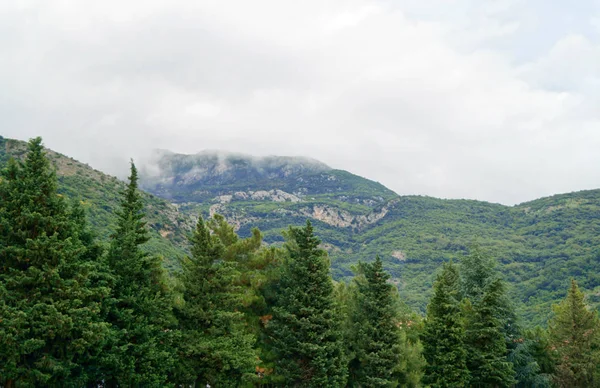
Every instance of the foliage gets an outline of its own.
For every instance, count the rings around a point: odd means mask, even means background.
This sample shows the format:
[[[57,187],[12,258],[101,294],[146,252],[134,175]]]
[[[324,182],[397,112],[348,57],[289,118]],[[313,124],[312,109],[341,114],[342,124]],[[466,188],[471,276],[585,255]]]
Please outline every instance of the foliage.
[[[336,280],[349,280],[353,277],[352,264],[380,255],[386,269],[397,283],[403,300],[410,306],[423,313],[430,297],[436,268],[449,259],[457,261],[468,252],[468,247],[475,242],[499,258],[497,267],[510,287],[507,292],[524,326],[544,325],[550,316],[552,303],[558,301],[571,277],[578,280],[592,307],[600,306],[600,250],[600,234],[593,232],[600,229],[600,190],[591,190],[548,197],[511,207],[472,200],[445,200],[420,196],[398,196],[378,183],[301,158],[268,158],[261,162],[239,155],[208,155],[186,156],[171,154],[159,160],[162,175],[142,174],[141,185],[155,195],[143,194],[151,239],[142,247],[147,252],[165,255],[164,266],[173,272],[177,272],[179,259],[189,253],[186,235],[192,230],[198,215],[216,211],[224,215],[227,221],[240,227],[237,233],[243,238],[252,237],[252,228],[259,228],[265,243],[283,244],[280,231],[292,224],[301,224],[309,216],[332,260],[332,274]],[[123,183],[65,156],[48,151],[49,158],[59,171],[59,192],[70,198],[80,198],[93,226],[93,230],[100,238],[107,239],[114,231],[114,212],[119,206],[118,192],[124,187]],[[27,149],[22,142],[0,138],[0,164],[5,164],[10,156],[22,159]],[[299,201],[252,198],[251,193],[280,189],[298,197]],[[206,171],[206,175],[196,174],[194,179],[189,179],[191,171]],[[167,198],[177,203],[177,208],[156,196]],[[220,161],[225,161],[226,171],[219,170]]]
[[[108,283],[103,282],[110,278],[102,274],[102,268],[97,261],[100,251],[87,231],[84,217],[76,209],[71,211],[57,191],[56,177],[43,150],[40,137],[29,142],[27,155],[24,162],[10,161],[0,179],[0,278],[0,384],[7,386],[81,386],[94,379],[96,350],[105,343],[109,326],[102,321],[103,299],[109,295]]]
[[[556,361],[555,383],[560,387],[591,387],[600,385],[600,379],[598,367],[599,358],[598,337],[600,330],[600,324],[596,311],[589,311],[584,302],[584,297],[575,280],[571,280],[571,285],[564,300],[553,307],[554,315],[549,324],[550,346]]]
[[[542,388],[551,387],[551,377],[554,372],[553,361],[549,353],[548,341],[546,332],[542,329],[538,327],[536,329],[525,332],[523,336],[516,341],[516,345],[513,350],[509,352],[508,361],[512,363],[515,371],[515,377],[517,381],[516,387],[523,388],[527,387]]]
[[[180,278],[183,288],[183,305],[177,309],[181,334],[177,367],[177,382],[185,384],[194,384],[220,386],[238,386],[242,380],[253,372],[256,356],[253,346],[255,341],[254,336],[245,331],[244,314],[238,310],[242,307],[242,295],[240,288],[235,285],[235,279],[239,276],[235,263],[222,261],[225,250],[221,238],[230,243],[238,237],[229,233],[231,240],[227,240],[224,235],[211,234],[201,217],[192,238],[192,256],[187,258],[183,262]]]
[[[592,292],[586,301],[574,278],[565,300],[554,306],[549,328],[522,329],[519,317],[544,322],[550,302],[560,297],[566,276],[578,276],[588,291],[600,288],[597,213],[600,191],[590,191],[551,197],[510,208],[473,201],[451,201],[422,197],[398,197],[378,184],[306,159],[276,157],[250,163],[246,157],[229,155],[220,170],[209,166],[203,182],[211,189],[199,196],[219,195],[217,203],[188,203],[177,208],[139,190],[137,170],[132,162],[128,185],[43,148],[39,137],[27,145],[0,137],[0,163],[6,166],[0,175],[0,385],[5,387],[62,386],[274,386],[428,386],[581,387],[600,386],[599,316],[585,304],[597,305],[600,299]],[[315,237],[312,223],[284,232],[283,249],[274,231],[307,216],[314,218],[325,243]],[[182,238],[190,221],[199,211],[213,214],[206,222],[200,217],[189,243]],[[219,187],[246,189],[252,182],[273,188],[269,191],[223,194]],[[174,156],[176,176],[184,178],[178,162],[191,172],[197,162]],[[193,200],[200,191],[186,182],[176,195]],[[456,257],[461,264],[444,263],[430,291],[432,275],[440,263]],[[431,294],[425,321],[412,307],[421,308]],[[345,280],[355,270],[354,281],[334,283],[330,272]],[[171,188],[165,184],[156,188],[167,197]],[[336,260],[331,269],[325,247]],[[360,262],[360,258],[377,257],[373,263]],[[173,260],[191,251],[179,264]],[[96,235],[110,242],[96,241]]]
[[[346,368],[339,317],[335,315],[337,308],[335,304],[333,284],[329,274],[329,264],[325,252],[318,248],[320,241],[314,235],[311,223],[307,221],[305,228],[290,228],[289,233],[291,240],[287,246],[289,257],[282,272],[276,305],[273,309],[273,318],[268,327],[272,348],[278,360],[276,373],[283,376],[287,385],[299,385],[311,387],[331,387],[344,386],[346,379]]]
[[[466,364],[467,352],[465,345],[465,332],[462,314],[460,306],[460,280],[457,268],[451,263],[446,263],[434,284],[434,293],[427,309],[427,315],[422,336],[423,348],[423,354],[427,363],[425,369],[424,382],[432,387],[464,387],[469,379],[469,371]]]
[[[142,250],[140,246],[149,240],[143,209],[144,205],[137,187],[137,170],[132,161],[129,182],[122,194],[121,206],[117,214],[118,222],[108,253],[108,263],[115,279],[112,296],[114,300],[108,319],[112,325],[116,341],[106,351],[102,359],[106,383],[110,385],[131,386],[164,386],[174,362],[172,331],[175,327],[175,321],[173,316],[171,295],[166,285],[165,275],[161,265],[161,259]]]
[[[359,263],[360,276],[355,277],[356,291],[355,295],[356,301],[350,314],[352,325],[347,341],[352,344],[353,358],[350,362],[351,370],[349,386],[375,387],[396,387],[403,378],[403,369],[401,363],[403,354],[400,314],[394,299],[397,290],[388,281],[390,277],[383,269],[383,265],[381,260],[378,256],[373,263]]]
[[[499,279],[495,279],[486,285],[480,300],[475,300],[472,305],[468,298],[465,303],[466,327],[467,364],[470,374],[469,385],[477,387],[509,387],[515,383],[513,365],[507,360],[507,351],[505,339],[502,329],[502,322],[498,317],[497,311],[502,308],[502,300],[504,293],[504,283]]]
[[[110,237],[115,231],[117,220],[116,213],[120,206],[121,198],[120,194],[126,187],[125,183],[68,157],[46,149],[46,155],[51,164],[56,170],[58,181],[58,192],[65,197],[79,202],[89,219],[89,223],[94,234],[105,242],[109,241]],[[189,251],[187,235],[193,228],[194,221],[180,213],[177,208],[165,201],[151,194],[140,191],[148,223],[150,240],[141,247],[144,251],[165,256],[164,266],[170,270],[176,270],[178,261]],[[10,157],[20,160],[24,159],[27,153],[26,143],[0,137],[0,168],[6,165]]]

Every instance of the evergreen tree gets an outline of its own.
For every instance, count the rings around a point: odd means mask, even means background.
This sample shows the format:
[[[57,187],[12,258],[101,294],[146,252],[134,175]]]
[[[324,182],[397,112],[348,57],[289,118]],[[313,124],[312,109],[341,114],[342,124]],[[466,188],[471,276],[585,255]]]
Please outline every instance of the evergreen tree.
[[[283,376],[287,386],[328,387],[340,387],[345,385],[347,373],[342,341],[342,333],[333,294],[334,290],[329,271],[329,263],[325,251],[318,248],[320,241],[314,236],[311,222],[307,221],[305,228],[290,228],[289,233],[290,240],[287,245],[289,256],[282,273],[279,288],[278,302],[273,310],[273,318],[268,327],[270,332],[273,350],[277,357],[276,373]]]
[[[423,354],[427,362],[423,382],[433,387],[465,387],[469,378],[469,373],[466,363],[467,354],[465,346],[465,331],[461,312],[459,291],[460,281],[458,270],[452,263],[446,263],[434,284],[433,295],[427,309],[427,315],[422,340],[424,350]]]
[[[461,297],[469,299],[473,303],[478,303],[483,297],[486,288],[496,277],[495,267],[496,263],[491,257],[487,255],[477,246],[470,247],[469,254],[465,256],[461,259],[460,274]]]
[[[598,346],[598,336],[600,328],[597,313],[593,311],[589,311],[584,302],[584,297],[576,282],[572,279],[570,288],[563,302],[553,306],[554,315],[549,324],[550,345],[556,360],[555,383],[560,387],[569,387],[573,388],[584,387],[594,387],[600,385],[600,380],[598,374],[599,351]]]
[[[497,329],[504,341],[504,355],[496,355],[503,358],[509,362],[513,361],[512,370],[519,368],[519,375],[525,375],[532,371],[531,366],[523,361],[531,357],[523,353],[528,347],[519,347],[519,339],[522,338],[521,330],[518,324],[514,307],[509,299],[505,289],[505,284],[499,277],[496,267],[496,261],[491,257],[485,254],[478,246],[471,248],[469,254],[462,259],[460,269],[462,298],[468,301],[467,305],[472,309],[470,319],[466,321],[468,333],[473,333],[474,328],[470,327],[471,323],[481,323],[474,317],[481,313],[480,309],[489,309],[494,318],[493,322],[497,325]],[[474,353],[479,345],[472,341],[469,353],[470,357],[469,368],[478,368],[477,364],[473,360],[478,355]],[[488,294],[494,287],[498,293],[492,298]],[[493,302],[494,306],[486,306],[484,300],[487,296],[487,302]],[[491,355],[487,354],[482,360]],[[486,330],[493,330],[489,326]]]
[[[0,384],[6,387],[21,386],[82,386],[94,379],[93,353],[104,344],[109,326],[101,320],[102,301],[109,293],[109,289],[100,285],[95,281],[101,270],[96,261],[98,254],[90,251],[93,241],[84,236],[85,220],[81,213],[77,222],[72,216],[62,196],[57,193],[57,178],[44,152],[41,139],[37,138],[29,141],[29,151],[24,162],[10,161],[0,179]]]
[[[208,383],[212,386],[239,386],[243,379],[252,374],[256,361],[256,354],[253,348],[255,338],[245,331],[244,316],[239,310],[242,306],[242,297],[239,287],[234,284],[237,274],[234,263],[221,261],[225,249],[217,235],[212,235],[201,217],[192,238],[192,256],[184,260],[180,277],[184,290],[183,294],[184,304],[176,310],[180,325],[181,334],[177,372],[177,379],[179,383],[204,386]]]
[[[470,374],[469,385],[475,387],[509,387],[515,383],[513,366],[507,359],[507,349],[501,323],[497,316],[498,309],[502,308],[502,300],[504,296],[504,283],[499,279],[495,279],[485,286],[482,298],[472,304],[467,298],[465,311],[467,312],[466,326],[467,364]]]
[[[347,339],[351,342],[355,359],[350,365],[353,365],[352,376],[356,378],[350,381],[350,385],[368,387],[396,387],[402,378],[403,371],[401,366],[402,354],[402,340],[399,313],[394,297],[397,292],[394,286],[388,283],[390,276],[384,271],[382,260],[378,256],[373,264],[359,263],[359,269],[361,276],[355,277],[356,291],[356,302],[354,310],[350,313],[352,318],[351,338]]]
[[[547,336],[539,327],[534,331],[526,332],[524,336],[517,341],[517,345],[513,351],[509,353],[508,359],[513,365],[517,382],[515,387],[522,388],[546,388],[551,387],[551,374],[553,370],[552,361],[548,353]]]
[[[112,307],[108,319],[114,328],[115,342],[104,353],[103,362],[106,384],[124,386],[164,386],[174,362],[174,355],[171,347],[174,322],[170,294],[166,285],[160,259],[144,252],[141,247],[149,239],[144,218],[143,203],[137,187],[137,170],[132,161],[129,182],[124,192],[118,216],[116,231],[113,235],[108,254],[108,263],[115,278]]]
[[[243,239],[238,236],[233,226],[228,223],[224,217],[216,213],[205,223],[212,233],[220,240],[223,245],[222,261],[235,263],[237,270],[237,275],[232,282],[242,294],[242,305],[239,310],[244,313],[246,321],[246,331],[256,338],[256,349],[258,354],[255,366],[255,382],[263,385],[277,382],[278,376],[272,373],[275,365],[275,360],[272,353],[267,345],[265,327],[272,317],[272,310],[274,297],[278,292],[277,283],[280,275],[282,259],[285,253],[281,248],[271,246],[267,247],[263,246],[263,240],[261,232],[256,228],[251,229],[251,236]]]

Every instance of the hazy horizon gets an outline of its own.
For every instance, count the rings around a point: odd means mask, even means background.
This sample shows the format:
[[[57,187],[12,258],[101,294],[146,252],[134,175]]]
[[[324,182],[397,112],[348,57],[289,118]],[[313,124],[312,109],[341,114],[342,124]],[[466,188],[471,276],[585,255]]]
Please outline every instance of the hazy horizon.
[[[600,31],[600,0],[582,0],[575,5],[558,1],[526,0],[433,0],[297,2],[267,0],[218,2],[174,0],[49,2],[35,0],[0,3],[0,47],[4,54],[0,61],[0,92],[1,136],[23,140],[42,135],[46,146],[113,175],[123,175],[130,157],[139,159],[157,147],[189,155],[208,148],[260,156],[276,155],[308,157],[381,183],[401,195],[426,195],[441,198],[468,198],[511,205],[550,195],[600,187]]]

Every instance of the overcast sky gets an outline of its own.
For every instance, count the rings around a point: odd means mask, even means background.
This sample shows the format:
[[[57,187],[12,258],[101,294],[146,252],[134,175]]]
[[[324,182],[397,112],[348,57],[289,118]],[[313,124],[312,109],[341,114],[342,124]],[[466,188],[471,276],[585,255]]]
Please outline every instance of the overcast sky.
[[[600,0],[392,0],[388,1],[184,0],[54,0],[24,1],[0,0],[0,135],[24,140],[41,134],[47,146],[113,174],[122,172],[130,155],[137,158],[156,147],[184,153],[218,149],[261,155],[303,155],[378,181],[401,194],[422,194],[446,198],[470,198],[512,204],[551,194],[600,187]]]

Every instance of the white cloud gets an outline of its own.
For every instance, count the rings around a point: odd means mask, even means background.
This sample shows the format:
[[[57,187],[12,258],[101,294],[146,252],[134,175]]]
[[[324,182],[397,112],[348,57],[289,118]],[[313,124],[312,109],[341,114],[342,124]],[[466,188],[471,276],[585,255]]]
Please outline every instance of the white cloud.
[[[512,203],[554,193],[600,186],[600,155],[596,152],[600,142],[599,84],[600,48],[597,37],[573,30],[573,23],[555,24],[565,30],[549,45],[547,33],[537,42],[529,40],[532,27],[545,28],[533,16],[531,7],[553,20],[561,11],[519,0],[484,2],[472,0],[330,1],[165,1],[123,2],[109,1],[16,2],[0,5],[0,82],[5,90],[0,95],[1,135],[25,138],[41,134],[49,146],[114,173],[127,159],[157,147],[188,153],[210,148],[258,154],[303,154],[381,182],[400,193],[472,198]],[[589,25],[590,14],[572,16]]]

